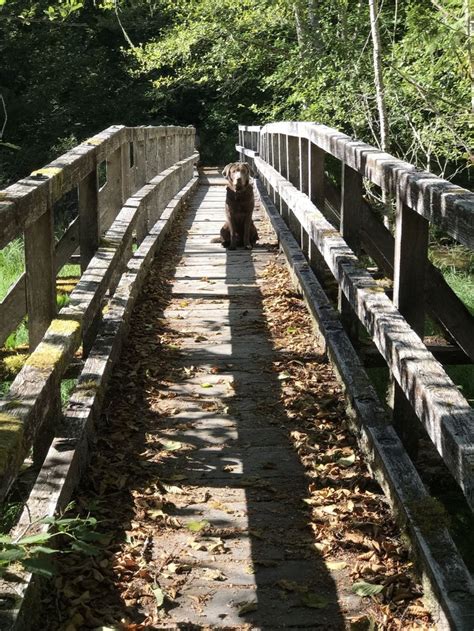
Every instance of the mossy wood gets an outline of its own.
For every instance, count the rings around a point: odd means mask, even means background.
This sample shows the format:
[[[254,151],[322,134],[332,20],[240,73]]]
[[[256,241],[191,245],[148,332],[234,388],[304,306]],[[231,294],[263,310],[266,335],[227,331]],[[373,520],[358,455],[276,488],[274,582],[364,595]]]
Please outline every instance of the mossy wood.
[[[0,199],[0,249],[13,239],[25,235],[25,247],[32,253],[26,255],[26,267],[31,279],[26,289],[23,274],[0,304],[0,345],[14,331],[27,313],[27,304],[31,305],[29,315],[32,348],[38,343],[55,309],[53,270],[58,271],[81,244],[82,270],[97,248],[97,221],[102,234],[110,227],[123,203],[132,192],[143,186],[147,173],[150,179],[193,152],[194,148],[194,129],[171,126],[163,127],[131,128],[112,126],[76,147],[48,165],[4,190]],[[48,226],[44,228],[54,204],[76,186],[79,191],[79,208],[81,231],[79,243],[79,222],[73,223],[55,246]],[[98,168],[104,161],[107,165],[107,181],[98,191]],[[38,237],[46,230],[48,234],[43,246]],[[41,268],[49,257],[48,272]],[[129,158],[132,152],[135,158],[132,165]],[[54,263],[51,262],[52,251],[55,247]]]
[[[474,412],[438,362],[434,358],[379,285],[363,267],[341,236],[306,195],[301,192],[286,179],[288,171],[288,142],[283,135],[285,131],[293,137],[300,132],[303,137],[312,138],[310,132],[320,126],[292,124],[274,124],[262,129],[263,154],[267,155],[274,142],[268,140],[268,132],[279,133],[279,172],[259,156],[253,156],[255,145],[250,147],[254,167],[270,189],[276,193],[280,212],[285,219],[289,209],[322,255],[325,262],[338,282],[345,297],[374,341],[379,351],[385,359],[392,374],[464,493],[470,506],[474,507]],[[372,155],[365,163],[374,170],[373,180],[380,184],[380,174],[375,166],[387,160]],[[451,196],[451,215],[469,210],[465,203],[465,191],[459,188],[463,211]],[[395,181],[384,179],[388,191],[400,194],[398,203],[405,203],[401,192],[392,186]],[[341,148],[328,151],[329,145],[318,139],[318,146],[339,158]],[[371,174],[351,159],[344,162],[366,176]],[[237,146],[237,152],[247,154],[245,147]],[[430,211],[429,216],[439,218],[436,213]],[[360,146],[351,141],[348,147]],[[440,190],[438,181],[434,191]],[[340,137],[333,130],[335,139]],[[419,213],[421,207],[414,209]],[[455,225],[464,225],[464,221]]]
[[[189,128],[184,128],[186,142],[179,144],[170,138],[173,159],[178,159],[128,198],[100,242],[99,247],[70,296],[69,305],[61,310],[57,318],[47,323],[46,333],[17,376],[5,398],[0,404],[1,423],[0,432],[4,447],[1,454],[0,469],[0,496],[4,497],[14,480],[25,455],[39,438],[39,433],[46,419],[55,412],[60,381],[71,359],[88,333],[90,328],[100,317],[106,293],[112,294],[132,252],[132,242],[136,227],[140,219],[147,230],[157,221],[170,201],[192,177],[194,163],[197,159]],[[137,137],[144,138],[144,131],[140,129]],[[167,165],[171,158],[162,159],[162,164]],[[48,265],[54,263],[54,257],[50,257]],[[139,177],[144,178],[144,168]],[[95,232],[90,237],[96,239]],[[77,227],[74,231],[77,240]]]
[[[296,285],[303,295],[320,337],[345,389],[346,402],[352,413],[353,425],[360,446],[377,480],[381,485],[402,527],[408,531],[422,575],[425,592],[432,598],[431,608],[439,629],[450,628],[466,631],[471,630],[474,617],[474,583],[443,521],[438,518],[433,520],[430,531],[425,528],[426,507],[433,500],[428,494],[416,470],[381,405],[362,364],[346,333],[339,317],[329,301],[290,230],[279,214],[263,185],[258,182],[258,190],[273,227],[277,233],[291,273]]]
[[[30,535],[48,531],[48,524],[38,524],[32,529],[30,524],[65,509],[88,459],[88,448],[94,428],[100,416],[104,395],[112,372],[112,368],[118,358],[128,331],[133,306],[156,252],[163,242],[178,211],[184,202],[194,192],[198,180],[195,176],[171,200],[129,261],[105,315],[91,350],[72,393],[60,427],[49,449],[35,485],[19,520],[11,534],[14,538],[27,530]],[[39,611],[35,590],[36,577],[26,572],[21,572],[18,582],[0,581],[0,588],[9,607],[4,607],[0,612],[0,628],[7,630],[32,628],[41,621],[32,619],[31,611]]]

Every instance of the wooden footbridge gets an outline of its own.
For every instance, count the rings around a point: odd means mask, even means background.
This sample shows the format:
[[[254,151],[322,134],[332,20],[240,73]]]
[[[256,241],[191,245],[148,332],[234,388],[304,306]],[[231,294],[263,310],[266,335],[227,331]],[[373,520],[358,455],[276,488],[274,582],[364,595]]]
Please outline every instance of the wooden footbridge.
[[[183,366],[210,366],[206,384],[193,376],[173,386],[178,401],[166,422],[172,438],[176,415],[176,440],[198,441],[200,449],[189,475],[209,491],[221,487],[215,506],[229,497],[240,508],[247,502],[247,519],[236,509],[240,531],[265,527],[279,512],[281,539],[275,543],[276,551],[290,545],[292,531],[302,527],[290,497],[297,494],[304,478],[295,457],[261,408],[271,407],[276,391],[265,373],[272,347],[262,331],[256,274],[279,247],[315,324],[315,335],[339,377],[356,439],[402,527],[406,529],[438,629],[474,629],[474,583],[443,521],[429,518],[432,502],[410,457],[422,427],[463,493],[468,506],[474,507],[474,411],[442,367],[474,360],[474,330],[472,317],[427,258],[429,224],[434,224],[468,249],[474,246],[474,194],[323,125],[304,123],[275,123],[260,127],[239,127],[238,155],[253,166],[258,201],[256,215],[264,245],[254,251],[227,252],[211,241],[223,220],[224,180],[215,172],[196,174],[193,127],[111,127],[0,193],[0,248],[22,236],[25,249],[25,271],[0,304],[0,343],[27,317],[31,353],[0,403],[0,493],[4,500],[27,464],[35,475],[25,507],[11,534],[13,540],[48,529],[44,519],[66,508],[90,454],[94,433],[106,431],[99,422],[108,384],[130,327],[132,311],[153,261],[166,241],[176,215],[187,206],[187,231],[173,292],[184,302],[196,300],[191,311],[168,310],[167,317],[184,322],[193,335],[180,349]],[[339,606],[320,613],[316,605],[302,611],[294,602],[278,603],[269,583],[248,585],[239,573],[235,582],[243,584],[240,606],[248,609],[250,625],[229,609],[230,593],[224,589],[194,618],[181,601],[174,614],[175,625],[148,628],[344,628],[343,616],[353,608],[351,592],[338,587]],[[44,628],[32,616],[38,581],[26,571],[19,571],[0,585],[0,629]],[[214,386],[224,401],[229,395],[222,383],[240,383],[240,395],[228,414],[219,409],[195,410],[187,399],[192,390]],[[67,262],[79,256],[82,274],[66,305],[56,314],[56,275]],[[385,365],[390,371],[393,395],[391,415],[381,404],[364,368],[368,365]],[[58,241],[55,237],[55,207],[65,196],[77,193],[78,214]],[[288,492],[282,506],[244,492],[243,474],[260,480],[260,494],[269,481]],[[302,555],[289,562],[279,579],[303,575],[317,584],[325,570]],[[394,231],[387,228],[367,200],[366,189],[377,191],[396,204]],[[449,344],[431,343],[422,336],[427,314],[443,329]],[[61,408],[60,383],[72,368],[81,372],[66,406]],[[230,551],[236,567],[242,558],[251,561],[256,549],[241,548],[238,541]],[[265,620],[251,616],[258,599],[266,604]],[[255,454],[266,454],[273,463],[255,467]],[[336,293],[322,289],[329,276],[336,280]],[[329,178],[339,162],[341,178]],[[394,279],[388,289],[379,278]],[[182,431],[183,417],[192,425]]]

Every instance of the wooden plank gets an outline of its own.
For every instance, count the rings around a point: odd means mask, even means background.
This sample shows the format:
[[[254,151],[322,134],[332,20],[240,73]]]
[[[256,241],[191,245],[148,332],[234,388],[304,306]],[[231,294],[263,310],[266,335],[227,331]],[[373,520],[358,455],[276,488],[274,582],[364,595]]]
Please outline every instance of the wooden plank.
[[[416,557],[420,565],[425,593],[433,598],[430,603],[438,629],[471,630],[474,617],[474,582],[451,538],[447,529],[442,525],[432,533],[426,534],[420,524],[423,520],[423,506],[429,505],[431,500],[417,472],[393,429],[388,423],[376,394],[335,312],[318,282],[305,260],[289,230],[282,220],[263,187],[257,183],[264,206],[277,233],[291,272],[298,288],[304,295],[309,311],[324,342],[331,360],[345,388],[346,400],[349,406],[357,439],[375,477],[382,487],[392,506],[400,524],[409,534]]]
[[[18,523],[11,533],[13,537],[22,534],[28,529],[28,535],[46,532],[49,527],[45,524],[38,524],[32,528],[31,524],[64,509],[69,501],[88,460],[88,445],[94,424],[100,416],[105,391],[128,330],[133,307],[140,288],[158,249],[163,242],[181,205],[195,189],[197,182],[196,177],[171,200],[161,218],[130,261],[129,270],[122,277],[93,347],[72,394],[61,425],[61,430],[51,444],[43,466]],[[8,606],[0,610],[0,629],[21,628],[33,609],[31,594],[35,586],[33,576],[26,572],[18,572],[21,582],[14,583],[0,580],[0,588]],[[9,594],[16,597],[8,599]]]
[[[98,179],[97,167],[79,183],[78,188],[79,219],[80,239],[81,271],[84,271],[97,250],[99,242],[99,234]]]
[[[445,344],[447,345],[427,343],[425,339],[425,344],[430,353],[443,365],[467,365],[472,364],[472,360],[456,346]],[[359,350],[364,366],[368,368],[382,367],[386,367],[386,363],[384,359],[380,354],[375,346],[364,347]]]
[[[24,272],[11,288],[6,296],[0,304],[0,347],[8,337],[19,325],[27,313],[25,276]],[[79,241],[78,236],[78,222],[76,218],[71,223],[55,247],[55,263],[56,273],[60,270],[62,266],[68,262],[71,256],[78,246]]]
[[[345,134],[324,125],[300,122],[301,123],[272,123],[262,127],[262,132],[305,137],[325,151],[345,163],[382,188],[390,195],[398,198],[410,208],[437,225],[455,239],[467,247],[474,249],[474,193],[455,185],[428,172],[420,172],[414,166],[363,142],[355,141]]]
[[[474,361],[474,319],[464,304],[445,281],[442,272],[428,261],[426,271],[425,299],[430,316],[439,323],[451,339],[455,340],[464,353]],[[394,238],[390,232],[374,214],[368,203],[363,201],[361,207],[361,237],[364,248],[389,278],[393,278]],[[326,188],[332,206],[340,205],[340,196],[335,188],[327,184]]]
[[[101,246],[71,294],[68,307],[62,309],[57,318],[51,322],[45,336],[17,376],[4,400],[0,402],[0,437],[5,436],[3,449],[0,454],[0,499],[6,494],[43,420],[47,415],[60,380],[72,356],[79,346],[83,330],[88,329],[102,305],[103,299],[118,265],[123,264],[123,256],[129,249],[140,210],[140,204],[133,203],[137,197],[143,202],[151,192],[145,187],[129,200],[133,206],[124,206],[114,223],[106,234]],[[164,179],[157,180],[156,186],[162,186],[164,182],[172,182],[176,188],[174,192],[179,191],[179,175],[181,170],[194,160],[193,156],[166,170]],[[167,190],[172,191],[172,185]]]
[[[52,206],[33,224],[26,229],[24,235],[26,287],[29,341],[30,352],[34,350],[42,338],[56,312],[56,281],[54,247],[54,223]]]
[[[474,412],[442,367],[431,355],[422,342],[367,271],[360,266],[357,259],[339,234],[307,198],[260,158],[256,157],[256,166],[291,208],[320,251],[332,273],[342,288],[346,297],[387,362],[390,369],[452,474],[462,489],[470,506],[474,508]]]

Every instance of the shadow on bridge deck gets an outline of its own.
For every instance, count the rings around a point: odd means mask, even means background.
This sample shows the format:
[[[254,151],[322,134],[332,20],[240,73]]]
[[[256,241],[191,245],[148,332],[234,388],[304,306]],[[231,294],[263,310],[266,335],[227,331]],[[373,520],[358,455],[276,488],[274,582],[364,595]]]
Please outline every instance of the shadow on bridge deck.
[[[275,239],[259,212],[256,219],[262,242],[252,251],[227,252],[210,240],[217,234],[223,215],[224,187],[212,181],[210,185],[201,185],[184,220],[184,225],[155,263],[132,321],[132,330],[110,392],[107,416],[111,433],[99,439],[99,449],[80,499],[84,506],[98,499],[113,527],[125,529],[129,542],[124,551],[114,552],[115,574],[124,585],[126,608],[113,591],[101,588],[100,609],[105,612],[101,624],[116,622],[117,617],[145,625],[136,628],[224,629],[247,628],[264,629],[293,628],[345,629],[344,617],[360,608],[360,600],[350,594],[349,586],[339,592],[315,545],[303,499],[307,497],[307,480],[298,456],[290,444],[280,382],[271,364],[279,359],[269,337],[258,274],[278,255]],[[149,580],[167,596],[163,607],[157,610]],[[114,473],[108,479],[101,476],[105,462]],[[295,354],[295,362],[306,358]]]

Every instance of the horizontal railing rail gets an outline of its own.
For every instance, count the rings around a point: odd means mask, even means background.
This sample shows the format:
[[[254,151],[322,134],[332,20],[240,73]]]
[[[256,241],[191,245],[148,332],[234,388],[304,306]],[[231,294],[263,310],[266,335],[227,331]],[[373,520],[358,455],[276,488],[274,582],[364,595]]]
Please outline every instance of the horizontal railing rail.
[[[194,128],[148,127],[128,128],[121,126],[113,126],[87,140],[46,166],[0,192],[0,249],[16,238],[24,238],[25,256],[25,271],[10,289],[7,295],[0,303],[0,346],[28,314],[30,347],[37,346],[55,310],[55,280],[57,273],[79,247],[83,271],[98,246],[99,235],[104,233],[129,195],[152,177],[194,151]],[[78,197],[78,217],[73,221],[57,243],[54,242],[54,219],[53,206],[72,190],[76,190]],[[99,187],[101,167],[106,173],[106,181]]]
[[[470,506],[474,508],[474,412],[467,401],[423,342],[426,303],[458,344],[467,358],[473,356],[474,325],[472,316],[427,260],[429,222],[435,223],[466,247],[473,247],[474,225],[474,194],[428,173],[421,173],[415,167],[326,126],[300,122],[268,124],[262,127],[239,126],[239,142],[236,148],[242,158],[250,162],[314,268],[320,275],[323,268],[330,271],[339,286],[338,304],[341,318],[352,335],[353,344],[359,346],[357,321],[366,329],[394,378],[393,423],[408,444],[417,435],[416,418],[421,422],[454,478],[462,489]],[[382,189],[386,196],[395,197],[396,213],[394,235],[373,212],[364,195],[364,178]],[[357,258],[363,249],[383,268],[390,268],[394,280],[392,298]],[[335,191],[325,174],[325,157],[327,153],[341,162],[341,192]],[[425,304],[426,289],[438,291],[438,297],[428,297]]]
[[[15,285],[23,290],[19,303],[27,308],[31,353],[0,404],[0,499],[7,494],[32,446],[34,462],[41,463],[54,435],[61,417],[60,383],[74,355],[81,347],[84,357],[88,356],[103,317],[104,305],[111,299],[133,253],[133,243],[140,245],[173,199],[192,181],[194,165],[199,155],[194,151],[194,129],[173,127],[155,128],[135,128],[113,127],[69,152],[34,175],[6,189],[2,203],[5,214],[0,213],[0,224],[12,240],[24,231],[26,273]],[[79,246],[83,273],[69,297],[69,302],[56,316],[56,273]],[[55,249],[52,204],[77,185],[79,192],[79,217],[71,225]],[[99,165],[104,159],[107,164],[107,184],[99,191]],[[0,305],[0,321],[2,325],[8,303],[8,296]]]

